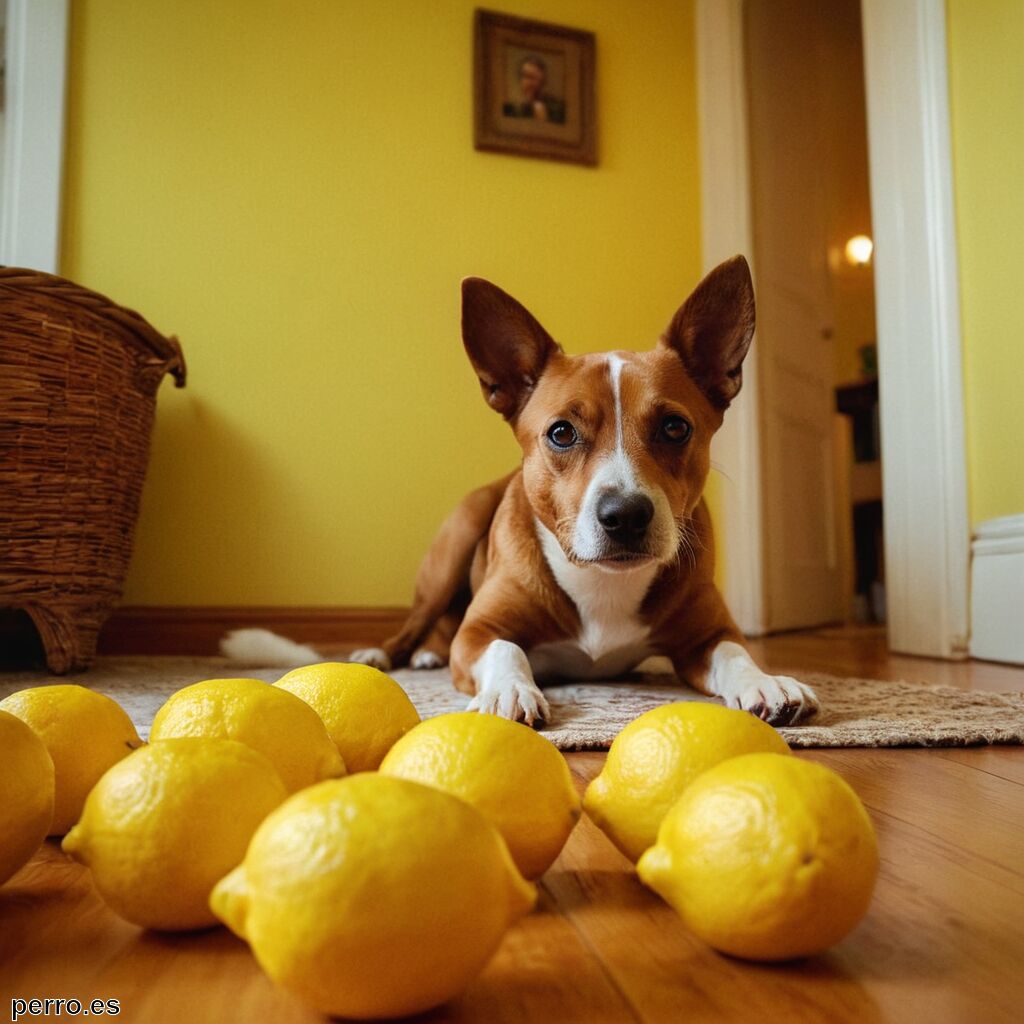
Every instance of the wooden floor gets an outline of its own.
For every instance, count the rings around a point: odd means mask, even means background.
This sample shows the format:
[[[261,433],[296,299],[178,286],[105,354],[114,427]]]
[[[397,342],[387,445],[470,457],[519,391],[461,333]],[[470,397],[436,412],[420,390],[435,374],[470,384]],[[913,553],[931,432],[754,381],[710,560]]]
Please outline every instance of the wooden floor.
[[[638,882],[630,866],[587,818],[581,821],[558,861],[542,880],[539,908],[510,932],[496,957],[459,1001],[417,1020],[493,1022],[631,1021],[882,1022],[1016,1022],[1024,1019],[1024,748],[811,751],[798,754],[842,772],[867,804],[879,835],[882,867],[874,902],[864,923],[838,947],[817,958],[782,966],[752,965],[718,955],[690,936],[672,911]],[[222,929],[178,937],[144,933],[116,918],[99,900],[86,873],[50,844],[0,892],[0,1020],[14,997],[115,998],[124,1022],[294,1022],[319,1020],[268,983],[243,944]],[[900,677],[992,690],[1024,690],[1024,670],[977,663],[957,665],[887,656],[877,631],[840,630],[771,638],[756,645],[758,656],[772,668],[885,678]],[[580,788],[600,770],[604,754],[574,754],[568,758]]]

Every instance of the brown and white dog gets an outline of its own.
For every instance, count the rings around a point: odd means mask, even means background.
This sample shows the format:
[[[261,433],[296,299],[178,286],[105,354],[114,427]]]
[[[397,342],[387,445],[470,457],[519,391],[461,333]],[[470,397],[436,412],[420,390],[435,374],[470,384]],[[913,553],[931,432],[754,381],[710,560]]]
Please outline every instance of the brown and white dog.
[[[568,357],[524,307],[496,286],[475,277],[463,281],[463,339],[487,403],[509,422],[524,453],[521,469],[468,495],[443,524],[418,573],[414,606],[401,631],[378,648],[356,652],[353,658],[387,670],[407,664],[425,669],[450,662],[455,687],[471,696],[471,708],[534,724],[550,714],[539,682],[569,679],[605,679],[626,673],[651,656],[667,656],[680,680],[775,724],[788,724],[814,713],[818,704],[811,689],[792,678],[764,674],[753,662],[713,580],[714,551],[711,524],[702,493],[710,467],[710,442],[741,385],[741,367],[754,331],[754,297],[747,261],[737,256],[709,273],[677,312],[654,350]]]

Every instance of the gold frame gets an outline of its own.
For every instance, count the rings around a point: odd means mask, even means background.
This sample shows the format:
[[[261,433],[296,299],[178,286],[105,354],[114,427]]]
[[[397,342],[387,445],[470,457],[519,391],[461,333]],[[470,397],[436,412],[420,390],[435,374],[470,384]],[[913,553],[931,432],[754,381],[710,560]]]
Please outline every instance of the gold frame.
[[[595,85],[595,35],[589,32],[479,9],[474,14],[474,145],[478,150],[573,162],[592,166],[597,164]],[[510,75],[520,54],[540,54],[558,71],[561,96],[550,96],[543,104],[556,120],[511,112],[526,107],[512,102],[509,92]]]

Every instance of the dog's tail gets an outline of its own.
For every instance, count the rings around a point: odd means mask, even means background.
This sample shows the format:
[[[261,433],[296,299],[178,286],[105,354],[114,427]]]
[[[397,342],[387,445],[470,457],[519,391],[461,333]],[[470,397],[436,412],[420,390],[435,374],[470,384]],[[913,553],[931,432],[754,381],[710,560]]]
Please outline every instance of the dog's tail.
[[[301,645],[267,630],[259,628],[245,628],[227,633],[220,641],[220,651],[232,664],[243,666],[294,668],[324,661],[323,657],[312,647]]]

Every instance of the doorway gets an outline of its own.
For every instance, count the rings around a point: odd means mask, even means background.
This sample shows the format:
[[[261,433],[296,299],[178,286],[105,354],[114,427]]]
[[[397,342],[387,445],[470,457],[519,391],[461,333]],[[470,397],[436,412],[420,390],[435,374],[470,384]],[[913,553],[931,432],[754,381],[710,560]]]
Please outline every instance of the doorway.
[[[64,128],[69,0],[0,0],[3,22],[3,116],[0,132],[2,138],[0,170],[0,263],[57,273],[59,262],[61,188],[64,143]]]
[[[745,0],[743,21],[753,254],[757,274],[760,437],[764,599],[763,626],[767,633],[847,621],[884,621],[883,514],[871,217],[860,0]]]
[[[969,628],[968,585],[970,534],[968,521],[958,263],[954,214],[945,0],[861,0],[874,241],[873,268],[878,344],[880,422],[884,433],[885,587],[888,643],[893,651],[942,658],[966,657]],[[743,21],[745,0],[695,0],[703,258],[706,271],[737,252],[753,254]],[[734,618],[747,635],[764,634],[764,546],[759,395],[760,356],[755,343],[744,365],[745,388],[715,438],[712,454],[722,484],[717,546],[722,550],[722,587]]]

